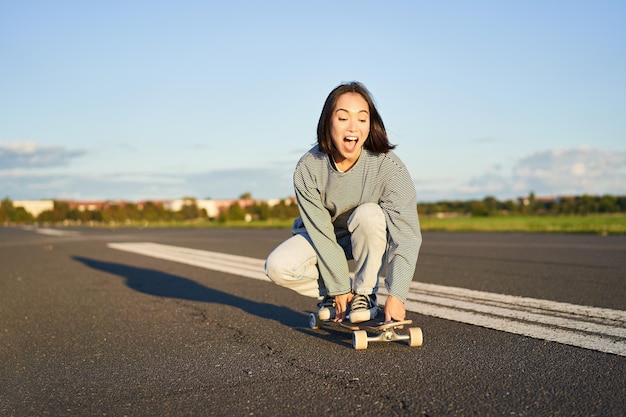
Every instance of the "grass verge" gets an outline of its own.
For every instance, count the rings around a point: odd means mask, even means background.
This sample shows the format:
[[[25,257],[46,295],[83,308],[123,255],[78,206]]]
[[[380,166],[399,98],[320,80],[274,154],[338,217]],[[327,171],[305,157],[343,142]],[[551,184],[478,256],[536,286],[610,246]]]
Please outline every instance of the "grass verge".
[[[422,231],[486,232],[514,232],[537,233],[570,233],[585,234],[618,235],[626,234],[626,215],[602,215],[572,216],[565,215],[561,216],[514,216],[480,217],[432,218],[421,217]]]
[[[438,218],[422,216],[420,218],[422,231],[469,232],[510,232],[533,233],[562,233],[612,235],[626,235],[626,213],[617,215],[598,215],[576,216],[572,215],[554,216],[510,216]],[[211,221],[199,221],[195,220],[184,222],[132,222],[100,224],[90,225],[97,227],[105,227],[113,229],[123,227],[178,228],[182,227],[191,228],[244,228],[287,229],[291,228],[293,220],[246,221],[233,221],[222,223]]]

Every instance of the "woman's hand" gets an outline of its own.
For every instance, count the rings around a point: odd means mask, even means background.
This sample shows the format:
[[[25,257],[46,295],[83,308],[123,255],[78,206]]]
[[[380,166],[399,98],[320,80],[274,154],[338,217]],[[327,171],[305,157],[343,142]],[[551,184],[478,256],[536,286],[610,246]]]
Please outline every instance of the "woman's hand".
[[[385,322],[396,321],[401,321],[406,319],[406,313],[404,303],[399,299],[391,295],[387,298],[384,309],[385,313]]]
[[[350,291],[350,293],[335,296],[335,302],[336,316],[334,320],[336,322],[341,322],[345,320],[348,309],[348,307],[352,301],[353,295]]]

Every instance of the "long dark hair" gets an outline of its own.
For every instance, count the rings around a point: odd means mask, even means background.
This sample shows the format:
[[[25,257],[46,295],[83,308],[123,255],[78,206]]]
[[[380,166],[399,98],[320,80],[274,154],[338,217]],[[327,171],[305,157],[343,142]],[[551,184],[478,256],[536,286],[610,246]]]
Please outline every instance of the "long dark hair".
[[[331,91],[325,102],[318,122],[317,131],[317,142],[320,150],[326,154],[331,155],[334,146],[332,141],[330,125],[333,111],[340,96],[346,93],[356,93],[362,96],[369,106],[370,120],[370,133],[363,146],[366,149],[378,153],[386,153],[397,146],[389,143],[388,137],[381,117],[375,105],[371,95],[365,86],[358,82],[355,81],[341,84]]]

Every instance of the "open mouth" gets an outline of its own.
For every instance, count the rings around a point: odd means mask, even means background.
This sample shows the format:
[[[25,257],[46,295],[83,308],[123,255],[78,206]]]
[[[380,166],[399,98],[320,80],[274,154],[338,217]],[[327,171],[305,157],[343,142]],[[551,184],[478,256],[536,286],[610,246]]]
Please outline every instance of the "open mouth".
[[[358,141],[358,138],[353,136],[349,136],[344,138],[344,146],[347,152],[352,152],[356,149]]]

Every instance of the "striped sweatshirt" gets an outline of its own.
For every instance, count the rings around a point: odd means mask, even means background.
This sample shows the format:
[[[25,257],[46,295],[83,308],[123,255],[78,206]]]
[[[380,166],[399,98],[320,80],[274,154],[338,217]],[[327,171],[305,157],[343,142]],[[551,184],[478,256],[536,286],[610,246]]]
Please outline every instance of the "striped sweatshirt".
[[[377,203],[382,209],[386,217],[388,243],[387,254],[386,288],[389,294],[405,302],[414,273],[422,238],[417,212],[416,193],[411,177],[405,166],[392,150],[387,153],[376,153],[363,149],[357,162],[348,172],[340,172],[335,168],[330,156],[322,152],[315,146],[299,160],[294,173],[294,186],[301,216],[294,222],[293,233],[306,229],[318,257],[318,267],[329,295],[334,296],[351,292],[348,263],[344,252],[337,239],[348,234],[347,222],[354,209],[363,203]]]

